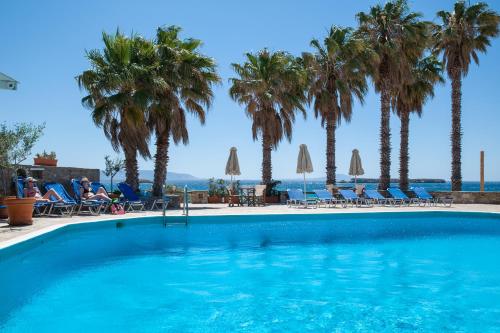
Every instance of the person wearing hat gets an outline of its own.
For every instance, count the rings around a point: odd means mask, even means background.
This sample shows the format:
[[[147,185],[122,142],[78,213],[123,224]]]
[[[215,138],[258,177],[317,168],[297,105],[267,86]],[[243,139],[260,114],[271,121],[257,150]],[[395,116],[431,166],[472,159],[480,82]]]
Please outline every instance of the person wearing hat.
[[[36,181],[37,180],[32,177],[27,177],[24,181],[24,197],[28,198],[30,197],[34,197],[37,201],[42,202],[46,202],[51,201],[51,197],[55,197],[57,201],[63,201],[62,197],[56,192],[52,189],[48,190],[43,196],[40,191],[36,185]]]
[[[98,190],[95,194],[90,186],[90,182],[87,177],[83,177],[80,181],[80,195],[81,199],[86,200],[100,200],[111,201],[105,190],[101,187]]]

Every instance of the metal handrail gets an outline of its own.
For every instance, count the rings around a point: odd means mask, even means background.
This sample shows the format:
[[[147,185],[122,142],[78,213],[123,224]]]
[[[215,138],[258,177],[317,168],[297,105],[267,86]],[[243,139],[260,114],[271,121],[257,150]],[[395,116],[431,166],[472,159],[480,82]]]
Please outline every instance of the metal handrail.
[[[188,188],[186,184],[184,187],[184,193],[183,213],[186,217],[185,223],[187,224],[188,220],[189,213],[188,192]]]

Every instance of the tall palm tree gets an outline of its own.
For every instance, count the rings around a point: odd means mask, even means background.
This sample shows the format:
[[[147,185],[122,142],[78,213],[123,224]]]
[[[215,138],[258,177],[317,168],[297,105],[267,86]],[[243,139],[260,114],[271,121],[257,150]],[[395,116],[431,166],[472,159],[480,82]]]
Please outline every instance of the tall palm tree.
[[[409,77],[411,64],[422,55],[423,51],[422,45],[426,43],[428,38],[429,22],[420,21],[421,14],[410,11],[406,0],[395,0],[387,2],[384,6],[378,5],[372,7],[368,13],[362,12],[356,14],[360,25],[357,33],[364,39],[379,56],[375,64],[376,68],[372,76],[376,91],[380,92],[381,108],[380,139],[380,176],[379,189],[386,190],[390,183],[391,149],[390,134],[390,109],[391,91]]]
[[[201,45],[201,41],[194,39],[179,40],[180,28],[175,26],[158,29],[155,44],[159,64],[157,76],[166,83],[159,90],[154,92],[154,98],[150,109],[149,126],[154,131],[156,138],[156,147],[153,192],[153,196],[160,196],[162,192],[162,187],[166,180],[166,173],[169,158],[168,154],[170,135],[176,144],[180,142],[187,144],[189,139],[186,123],[186,111],[194,114],[204,125],[206,111],[213,101],[213,93],[212,86],[220,82],[220,79],[216,72],[216,66],[213,59],[199,53],[198,49]]]
[[[392,99],[393,109],[399,117],[401,122],[400,137],[400,158],[399,185],[401,189],[408,190],[409,182],[409,134],[410,114],[415,113],[420,117],[422,113],[423,106],[428,99],[434,97],[434,87],[437,82],[443,83],[445,79],[441,76],[442,70],[442,63],[433,56],[429,56],[417,61],[414,65],[411,72],[411,81],[400,86],[396,91]]]
[[[461,93],[462,79],[467,75],[471,61],[479,64],[478,52],[485,53],[490,43],[491,38],[498,36],[500,17],[497,13],[489,9],[487,4],[482,2],[468,7],[464,1],[455,2],[453,12],[441,11],[436,14],[443,20],[434,33],[435,43],[435,53],[443,53],[443,61],[452,86],[452,122],[451,139],[452,147],[452,172],[451,177],[452,191],[461,191],[462,184],[461,163],[461,138],[462,134],[461,119]]]
[[[254,54],[246,53],[246,61],[242,64],[231,64],[238,77],[229,79],[232,85],[229,92],[232,99],[245,106],[246,112],[253,122],[252,129],[253,140],[257,140],[260,135],[262,142],[262,184],[269,184],[272,180],[272,168],[271,153],[272,149],[276,149],[280,141],[285,137],[290,141],[292,136],[292,128],[297,111],[306,116],[304,105],[306,101],[307,74],[300,59],[296,58],[285,52],[272,52],[264,49]]]
[[[82,104],[92,110],[92,119],[97,126],[103,128],[105,136],[110,140],[114,150],[123,149],[125,157],[126,180],[134,189],[138,189],[138,172],[137,153],[146,158],[150,157],[148,146],[149,131],[145,125],[150,87],[155,67],[154,60],[154,49],[151,43],[137,36],[130,38],[117,31],[115,35],[103,34],[104,50],[92,50],[86,53],[92,68],[77,76],[78,86],[89,94],[82,99]]]
[[[366,76],[374,53],[369,51],[364,41],[353,36],[353,29],[332,26],[322,45],[317,39],[313,39],[310,44],[315,50],[315,54],[303,53],[303,59],[312,76],[308,92],[308,100],[313,103],[314,113],[316,118],[320,117],[322,126],[326,128],[326,184],[336,184],[335,145],[336,140],[335,133],[337,126],[341,124],[342,119],[349,122],[351,118],[354,99],[358,99],[362,103],[367,90]]]

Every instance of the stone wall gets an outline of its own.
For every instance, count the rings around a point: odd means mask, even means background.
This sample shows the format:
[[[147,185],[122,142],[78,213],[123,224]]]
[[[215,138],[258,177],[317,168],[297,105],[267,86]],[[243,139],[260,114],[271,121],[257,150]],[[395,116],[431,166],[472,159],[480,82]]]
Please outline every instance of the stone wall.
[[[459,204],[500,204],[500,192],[460,192],[454,191],[456,192],[431,192],[432,195],[436,197],[453,198],[453,202]]]
[[[37,179],[40,186],[45,182],[56,182],[60,183],[71,193],[72,193],[70,181],[75,178],[87,177],[91,181],[100,182],[100,170],[98,169],[77,168],[73,167],[61,167],[39,166],[32,166],[28,165],[23,167],[27,172],[29,177],[31,176]]]

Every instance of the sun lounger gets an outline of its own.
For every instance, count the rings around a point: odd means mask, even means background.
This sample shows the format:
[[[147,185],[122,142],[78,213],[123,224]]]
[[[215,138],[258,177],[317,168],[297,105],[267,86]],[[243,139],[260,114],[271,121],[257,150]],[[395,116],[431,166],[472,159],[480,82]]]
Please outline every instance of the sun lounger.
[[[91,188],[93,193],[98,193],[98,192],[101,188],[107,196],[110,197],[110,193],[108,192],[106,188],[102,183],[98,182],[91,182],[90,184],[90,188]],[[108,201],[102,200],[102,207],[101,211],[104,212],[108,211],[110,208],[113,201]]]
[[[53,202],[51,201],[47,202],[43,201],[38,201],[34,203],[34,214],[37,215],[41,215],[39,216],[46,215],[48,211],[49,213],[52,204],[57,202],[58,201]],[[24,179],[22,178],[18,178],[17,183],[17,197],[19,198],[23,198],[24,196]]]
[[[48,182],[43,185],[47,191],[51,189],[55,191],[63,200],[62,202],[57,202],[53,203],[49,212],[48,211],[49,216],[52,212],[59,212],[60,215],[71,216],[76,208],[77,204],[75,200],[71,198],[71,197],[60,183],[52,182]],[[52,201],[55,201],[55,198],[51,198]]]
[[[369,206],[373,206],[370,200],[360,197],[353,191],[351,190],[339,190],[339,192],[342,197],[346,202],[347,204],[351,204],[352,206],[356,205],[357,207],[361,207],[362,205]]]
[[[414,204],[419,204],[419,199],[417,198],[409,198],[400,188],[394,187],[392,188],[388,188],[387,190],[394,200],[399,201],[402,203],[409,205]]]
[[[426,189],[422,187],[413,187],[415,188],[411,188],[411,189],[415,194],[419,200],[419,202],[425,206],[425,204],[428,204],[429,206],[436,205],[440,203],[444,205],[445,206],[451,207],[453,200],[452,198],[437,198],[433,197],[430,193],[428,193]]]
[[[345,200],[338,199],[333,196],[331,192],[325,189],[321,190],[314,190],[315,195],[316,194],[318,202],[318,206],[324,205],[330,207],[336,207],[336,203],[342,204],[340,205],[345,206],[346,204]]]
[[[109,194],[106,188],[102,183],[98,182],[91,182],[90,185],[91,188],[93,193],[96,193],[102,188],[109,197]]]
[[[77,210],[77,214],[79,215],[86,212],[92,215],[99,215],[102,208],[108,206],[108,202],[104,200],[96,199],[86,200],[82,199],[80,193],[81,187],[80,181],[76,179],[72,179],[71,184],[74,195],[74,199],[78,205]]]
[[[381,195],[377,190],[373,190],[365,189],[364,194],[372,203],[380,205],[395,205],[397,204],[393,198],[387,198]]]
[[[139,197],[128,184],[124,183],[119,183],[118,186],[119,189],[122,193],[124,197],[124,201],[123,202],[124,206],[124,210],[133,212],[138,211],[143,211],[145,207],[144,202],[141,201]]]
[[[289,198],[287,201],[287,205],[290,207],[302,207],[307,208],[308,206],[312,206],[316,208],[318,207],[318,202],[316,199],[312,198],[307,198],[304,196],[304,192],[300,189],[294,190],[287,189],[288,196]]]

